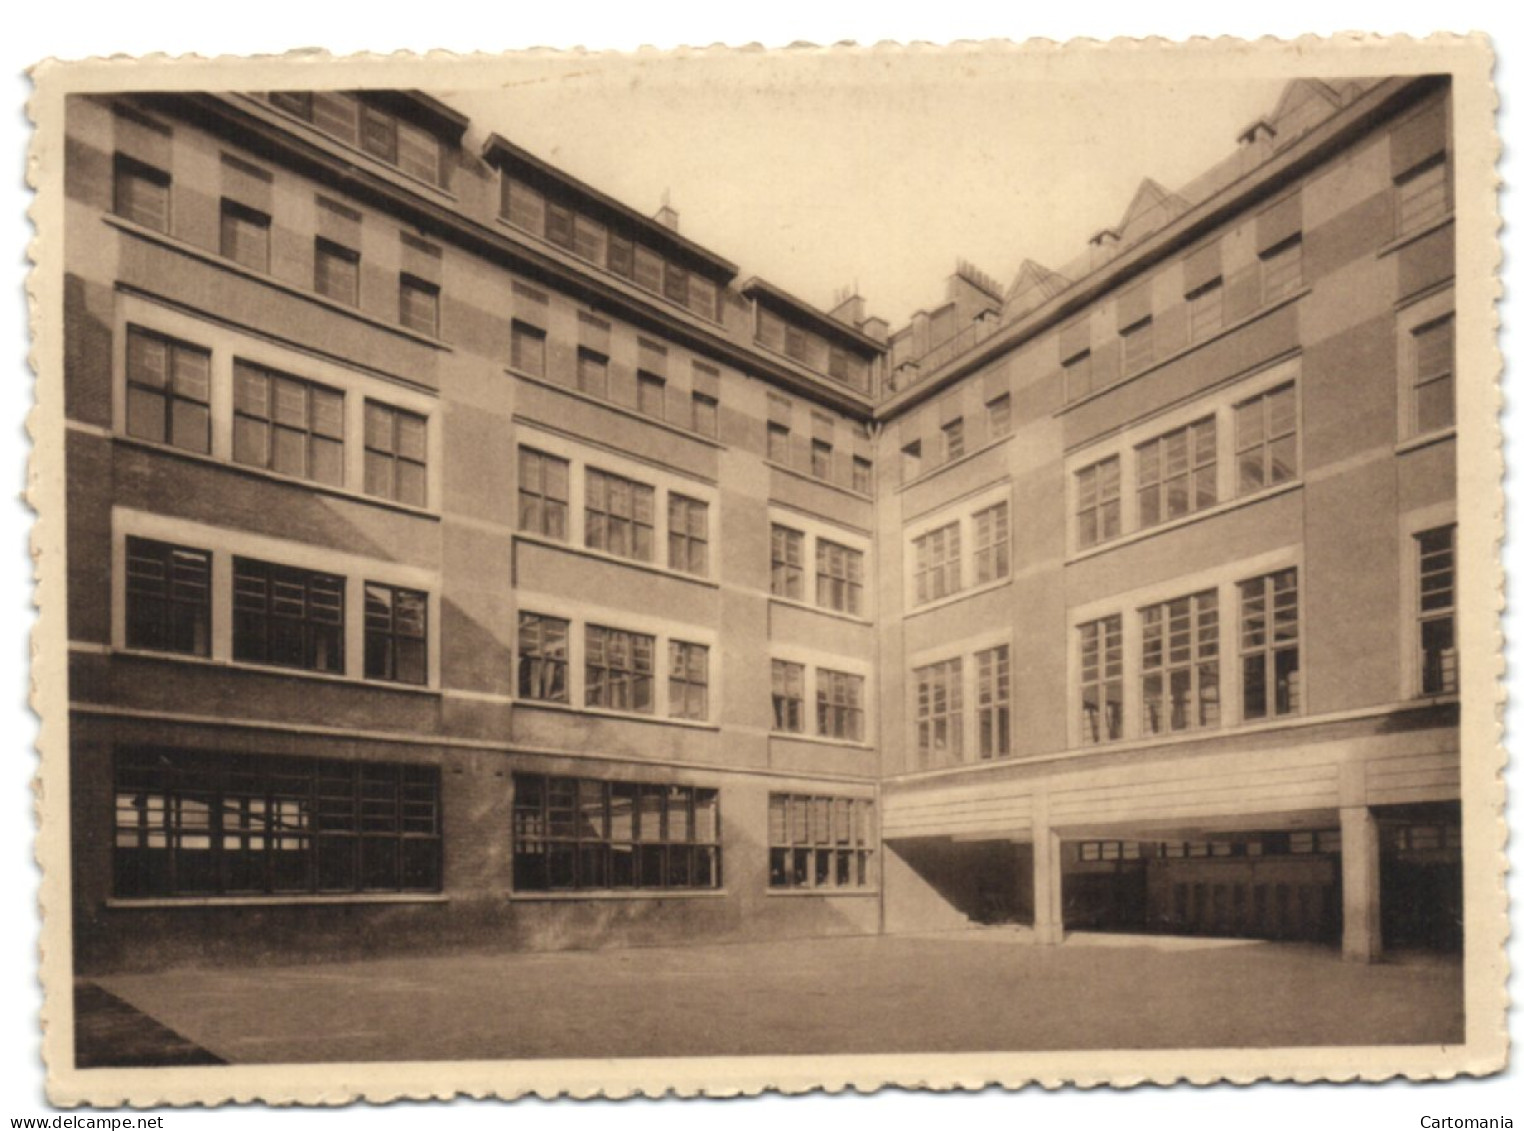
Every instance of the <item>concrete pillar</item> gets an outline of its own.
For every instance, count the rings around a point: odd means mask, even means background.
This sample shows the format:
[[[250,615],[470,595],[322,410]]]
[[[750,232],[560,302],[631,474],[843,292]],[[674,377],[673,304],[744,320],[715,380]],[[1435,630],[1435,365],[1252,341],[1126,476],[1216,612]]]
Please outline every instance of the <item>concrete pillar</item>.
[[[1040,944],[1053,945],[1061,943],[1063,938],[1062,892],[1060,838],[1058,834],[1044,827],[1034,828],[1033,856],[1033,908],[1035,941]]]
[[[1373,812],[1366,805],[1340,808],[1343,903],[1343,956],[1347,961],[1376,962],[1382,958],[1379,830]]]

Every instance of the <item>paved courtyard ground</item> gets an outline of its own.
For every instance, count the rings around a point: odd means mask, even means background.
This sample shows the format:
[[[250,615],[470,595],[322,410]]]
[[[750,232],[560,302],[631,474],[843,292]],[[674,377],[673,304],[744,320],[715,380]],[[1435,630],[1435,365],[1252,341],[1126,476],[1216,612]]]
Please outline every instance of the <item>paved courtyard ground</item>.
[[[1464,1040],[1460,960],[1419,955],[1372,966],[1345,963],[1331,948],[1258,942],[1073,936],[1061,947],[1038,947],[1022,931],[992,929],[959,933],[543,954],[466,954],[282,967],[197,969],[91,979],[111,1006],[107,1026],[85,1001],[79,1015],[79,1057],[101,1065],[117,1061],[111,1042],[123,1040],[122,1009],[139,1013],[169,1055],[239,1063],[587,1057],[1060,1050],[1065,1049],[1453,1043]],[[143,1038],[131,1054],[143,1064]]]

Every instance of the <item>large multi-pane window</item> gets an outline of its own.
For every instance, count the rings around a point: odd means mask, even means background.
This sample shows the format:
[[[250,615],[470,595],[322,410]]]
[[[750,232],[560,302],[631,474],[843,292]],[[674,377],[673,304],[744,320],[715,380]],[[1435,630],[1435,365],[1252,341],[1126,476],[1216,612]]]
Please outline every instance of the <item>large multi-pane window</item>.
[[[722,885],[719,791],[684,785],[656,784],[515,773],[513,815],[513,883],[518,892],[662,889],[716,889]]]
[[[977,681],[977,713],[978,751],[981,761],[1009,756],[1011,752],[1011,678],[1009,645],[1000,645],[977,653],[974,657]]]
[[[1151,736],[1214,727],[1221,721],[1218,592],[1210,590],[1140,609],[1142,733]]]
[[[961,657],[915,669],[913,674],[916,691],[916,747],[921,765],[929,767],[948,764],[961,759],[963,746],[962,664]]]
[[[519,505],[518,524],[520,530],[558,540],[566,539],[569,489],[569,463],[564,459],[521,446],[519,450]]]
[[[864,736],[864,678],[859,675],[820,668],[816,672],[817,730],[820,736],[860,742]]]
[[[114,893],[121,898],[340,894],[366,892],[438,892],[442,879],[440,773],[432,766],[193,753],[160,749],[137,749],[118,754],[115,771]]]
[[[220,252],[222,256],[252,270],[268,272],[270,263],[270,218],[268,214],[224,198],[221,205],[220,226]]]
[[[782,794],[774,793],[769,796],[769,887],[777,889],[816,890],[855,889],[869,887],[875,882],[873,867],[873,804],[872,799]]]
[[[1449,313],[1418,326],[1411,331],[1411,433],[1417,435],[1452,427],[1455,422],[1455,330],[1453,313]]]
[[[953,522],[928,532],[914,539],[912,544],[913,556],[915,604],[924,604],[958,592],[961,588],[961,539],[959,523]]]
[[[1289,383],[1238,404],[1235,409],[1235,441],[1238,493],[1242,496],[1295,479],[1298,473],[1298,430],[1296,392],[1295,385]]]
[[[517,642],[518,647],[517,694],[522,699],[559,703],[569,703],[568,665],[569,661],[569,623],[566,619],[521,611],[518,617]]]
[[[816,539],[816,556],[817,604],[822,607],[855,615],[861,614],[863,591],[863,553],[821,538]]]
[[[1432,695],[1452,693],[1458,690],[1458,663],[1456,621],[1456,587],[1455,526],[1449,525],[1417,534],[1418,560],[1418,597],[1420,688],[1423,694]]]
[[[239,359],[234,361],[234,410],[233,457],[236,462],[330,485],[342,485],[344,478],[344,393],[267,369]]]
[[[1075,474],[1075,513],[1077,546],[1083,549],[1117,537],[1121,532],[1121,462],[1119,457],[1113,456],[1078,470]]]
[[[205,551],[137,537],[126,538],[126,644],[130,648],[205,657],[210,656],[211,604],[211,554]]]
[[[585,706],[650,714],[654,709],[655,636],[588,624],[585,631]]]
[[[428,595],[422,591],[368,582],[365,587],[364,678],[424,686],[428,681],[427,615]]]
[[[113,212],[118,216],[147,228],[167,234],[170,230],[170,177],[168,173],[118,153],[113,162]]]
[[[126,426],[128,435],[204,454],[210,451],[210,351],[129,325],[126,344]]]
[[[1294,567],[1239,583],[1240,613],[1240,648],[1244,722],[1295,714],[1301,711],[1300,630],[1298,574]]]
[[[974,539],[974,584],[988,583],[1008,576],[1010,572],[1010,529],[1008,504],[1003,501],[975,512],[972,516]]]
[[[651,486],[635,482],[613,474],[589,467],[586,472],[584,541],[587,547],[621,557],[648,562],[654,558],[654,521],[655,491]]]
[[[773,730],[790,733],[802,733],[804,729],[804,667],[800,664],[774,659],[771,663],[771,691],[773,710]]]
[[[668,563],[671,569],[700,576],[706,576],[708,572],[708,505],[704,502],[672,492],[668,496]]]
[[[339,674],[344,673],[345,599],[345,578],[332,574],[237,557],[233,560],[233,657],[239,661]]]
[[[1120,615],[1111,615],[1078,626],[1080,681],[1079,726],[1082,746],[1119,740],[1122,736],[1123,698],[1122,619]]]
[[[350,306],[359,305],[359,253],[352,249],[325,239],[317,237],[314,247],[314,289],[319,294]]]
[[[1137,487],[1139,526],[1147,527],[1186,515],[1213,505],[1217,502],[1217,438],[1215,417],[1208,417],[1140,445],[1137,449]]]
[[[770,591],[772,595],[796,600],[803,599],[803,570],[804,536],[802,532],[773,523],[770,537],[771,571]]]
[[[669,717],[700,721],[707,720],[709,712],[709,650],[707,646],[674,640],[669,642]]]
[[[420,507],[427,505],[427,423],[423,416],[367,399],[365,406],[364,469],[366,494]]]

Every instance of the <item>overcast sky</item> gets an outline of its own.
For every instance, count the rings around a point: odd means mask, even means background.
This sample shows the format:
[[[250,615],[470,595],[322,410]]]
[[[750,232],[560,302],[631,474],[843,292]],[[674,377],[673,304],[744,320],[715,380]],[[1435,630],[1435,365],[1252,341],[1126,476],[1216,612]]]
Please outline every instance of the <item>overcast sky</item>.
[[[781,57],[775,54],[671,59],[608,57],[530,63],[495,90],[441,95],[471,115],[478,138],[494,130],[645,214],[654,213],[668,190],[685,235],[806,300],[829,308],[838,289],[856,282],[871,312],[898,326],[915,310],[940,303],[945,279],[964,257],[1008,285],[1024,257],[1056,268],[1082,252],[1091,233],[1119,221],[1143,176],[1175,189],[1232,151],[1239,130],[1274,107],[1284,78],[1205,78],[1174,67],[1139,82],[1083,73],[1057,77],[1012,56]]]

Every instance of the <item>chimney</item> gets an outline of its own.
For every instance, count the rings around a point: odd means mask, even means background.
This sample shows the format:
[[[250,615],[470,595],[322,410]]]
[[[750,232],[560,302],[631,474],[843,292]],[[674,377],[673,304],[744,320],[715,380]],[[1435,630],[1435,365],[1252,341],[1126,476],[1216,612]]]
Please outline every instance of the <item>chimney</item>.
[[[679,229],[679,212],[671,207],[669,190],[663,191],[662,204],[654,216],[656,222],[676,233]]]
[[[837,290],[833,296],[834,305],[829,313],[832,318],[851,326],[855,329],[861,327],[866,318],[865,300],[856,293],[855,287],[848,287]]]

